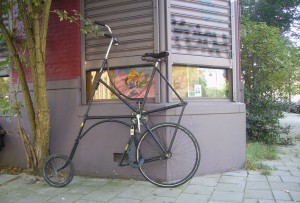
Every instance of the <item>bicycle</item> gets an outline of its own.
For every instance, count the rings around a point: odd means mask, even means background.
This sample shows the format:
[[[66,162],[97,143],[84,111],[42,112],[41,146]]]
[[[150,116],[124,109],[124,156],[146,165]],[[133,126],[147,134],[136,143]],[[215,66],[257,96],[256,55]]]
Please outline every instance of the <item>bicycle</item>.
[[[118,44],[117,38],[113,35],[110,27],[102,22],[94,22],[99,26],[107,29],[103,37],[111,38],[97,79],[94,84],[94,95],[100,84],[104,85],[111,92],[121,101],[132,110],[132,115],[106,116],[88,116],[93,100],[89,101],[88,106],[76,138],[69,156],[62,154],[55,154],[51,155],[45,160],[42,171],[43,177],[48,184],[55,187],[63,187],[67,185],[72,181],[74,174],[74,166],[72,161],[78,145],[81,139],[94,127],[104,123],[111,122],[121,124],[129,128],[129,138],[124,150],[123,155],[118,166],[130,166],[134,168],[138,168],[142,175],[149,181],[157,186],[166,187],[174,187],[184,184],[192,178],[198,169],[200,162],[200,150],[198,142],[190,131],[184,127],[180,125],[184,110],[187,104],[179,95],[158,68],[158,64],[167,60],[169,53],[165,51],[158,53],[147,53],[142,56],[142,60],[153,63],[154,64],[150,79],[148,81],[144,97],[140,98],[136,98],[126,95],[116,88],[110,75],[109,77],[112,87],[100,78],[106,70],[109,74],[108,57],[111,47]],[[153,80],[157,72],[165,82],[168,88],[172,90],[180,102],[163,107],[156,108],[148,111],[144,109]],[[148,123],[149,115],[155,113],[179,107],[182,108],[177,123],[161,123],[151,126]],[[84,130],[85,125],[88,120],[94,120],[96,119],[100,120]],[[128,102],[133,100],[137,103]],[[123,120],[128,118],[129,122]],[[140,128],[144,128],[143,132]]]

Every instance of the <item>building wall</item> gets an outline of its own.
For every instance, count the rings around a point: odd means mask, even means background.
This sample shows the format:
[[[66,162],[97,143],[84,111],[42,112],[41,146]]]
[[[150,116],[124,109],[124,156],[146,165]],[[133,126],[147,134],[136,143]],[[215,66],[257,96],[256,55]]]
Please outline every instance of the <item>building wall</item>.
[[[55,16],[51,16],[49,27],[47,61],[48,95],[51,115],[50,144],[50,153],[69,153],[76,137],[83,117],[87,107],[85,103],[85,69],[92,68],[101,61],[96,59],[93,55],[84,55],[88,52],[95,53],[89,47],[88,41],[80,37],[79,28],[74,24],[59,21]],[[245,133],[245,105],[238,101],[209,101],[189,101],[181,124],[188,128],[195,136],[199,142],[201,153],[201,162],[197,175],[228,171],[242,168],[245,161],[246,138]],[[118,167],[118,162],[114,162],[114,153],[121,153],[128,139],[129,132],[127,128],[116,124],[106,124],[95,128],[82,139],[73,160],[77,174],[103,176],[107,177],[142,178],[138,171],[129,167]],[[0,165],[12,164],[25,167],[25,162],[22,147],[15,137],[7,137],[7,146],[0,154]],[[155,51],[166,50],[170,44],[167,43],[169,28],[157,30],[163,23],[167,23],[169,19],[162,21],[153,16],[149,19],[154,21],[154,26],[147,25],[153,32],[151,47],[141,44],[149,51]],[[117,102],[102,102],[93,104],[91,111],[91,115],[114,115],[131,113],[127,107]],[[141,52],[130,51],[130,56],[121,56],[117,49],[113,54],[112,65],[129,64],[138,64]],[[85,1],[76,0],[57,0],[53,2],[53,8],[70,10],[74,9],[81,10]],[[163,15],[156,8],[162,5],[164,1],[146,0],[148,1],[139,1],[139,5],[154,15]],[[154,123],[166,121],[174,121],[180,113],[174,109],[151,117]],[[170,100],[167,91],[160,88],[160,99],[146,107],[166,105]],[[172,62],[179,60],[194,64],[199,64],[196,58],[189,58],[186,53],[180,54],[173,52]],[[130,36],[121,35],[120,42],[128,40],[129,44],[124,46],[118,49],[126,49],[126,46],[130,47]],[[16,125],[14,119],[10,124],[1,118],[5,128]],[[209,58],[214,63],[218,63],[218,58],[214,59],[210,56],[204,59],[209,65]],[[162,71],[171,71],[171,63],[167,66],[161,66]],[[99,13],[92,13],[92,6],[90,15],[102,19]],[[233,76],[235,83],[239,82],[236,71]],[[24,124],[29,131],[29,125],[25,119]],[[87,49],[82,46],[87,42]],[[235,92],[240,93],[235,85]],[[143,18],[138,19],[143,24]],[[118,26],[122,28],[122,24],[113,26]],[[144,35],[136,35],[148,38]],[[151,2],[152,8],[148,7]],[[23,113],[26,119],[26,112]],[[222,0],[226,3],[230,1]],[[94,121],[86,125],[91,125]]]
[[[63,102],[58,93],[62,91],[66,94],[62,95],[68,98],[73,90],[78,91],[80,90],[81,61],[80,53],[81,55],[80,36],[79,28],[75,23],[71,24],[67,22],[60,22],[58,18],[54,13],[50,13],[47,47],[47,68],[46,66],[48,85],[48,94],[51,117],[50,135],[52,134],[54,129],[58,126],[55,125],[55,116],[63,116],[59,114],[65,112],[60,109],[60,111],[54,111],[60,106],[63,110],[67,104]],[[0,116],[0,122],[2,127],[9,130],[9,135],[5,137],[6,144],[5,148],[0,154],[0,165],[11,165],[25,167],[26,163],[23,147],[17,135],[17,124],[15,118],[6,118]],[[75,10],[80,11],[80,0],[54,0],[52,4],[51,10],[58,9],[70,11]],[[22,113],[23,117],[22,124],[30,135],[30,126],[27,117],[27,113],[24,109]],[[11,72],[12,82],[16,84],[17,78],[16,72]],[[31,78],[29,73],[29,69],[26,69],[26,76],[29,82],[29,86],[31,86]],[[22,95],[19,94],[19,99],[22,99]],[[75,86],[73,81],[77,81]],[[76,114],[71,116],[75,117],[78,115]],[[0,54],[0,60],[3,55]],[[53,98],[57,99],[57,101],[52,99]]]

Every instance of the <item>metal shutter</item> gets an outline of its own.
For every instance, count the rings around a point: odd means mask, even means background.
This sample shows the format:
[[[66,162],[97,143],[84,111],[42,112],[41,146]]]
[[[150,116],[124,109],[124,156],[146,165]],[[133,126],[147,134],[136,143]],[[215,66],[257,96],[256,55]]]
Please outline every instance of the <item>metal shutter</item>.
[[[148,52],[153,52],[155,49],[155,35],[154,37],[155,30],[154,26],[155,16],[155,1],[151,0],[84,0],[85,16],[93,21],[102,21],[110,26],[114,35],[119,39],[119,45],[112,48],[109,56],[110,60],[110,64],[117,65],[127,65],[138,64],[137,59],[140,59],[141,54]],[[91,35],[87,35],[84,40],[85,42],[85,65],[87,69],[92,69],[100,65],[107,48],[108,43],[108,39],[103,39],[97,40]]]
[[[232,58],[231,49],[232,51],[231,36],[231,13],[230,0],[171,0],[170,3],[171,27],[171,50],[172,54],[189,55],[218,58],[230,59]]]

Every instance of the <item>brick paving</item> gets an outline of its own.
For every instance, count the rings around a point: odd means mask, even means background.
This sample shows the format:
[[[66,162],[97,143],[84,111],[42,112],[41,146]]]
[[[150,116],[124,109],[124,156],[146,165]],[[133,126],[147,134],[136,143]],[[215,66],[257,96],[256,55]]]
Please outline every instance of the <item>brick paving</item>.
[[[49,186],[42,178],[30,176],[22,174],[18,175],[12,175],[4,174],[0,175],[0,203],[67,203],[71,202],[80,203],[97,203],[101,202],[116,203],[291,203],[300,202],[300,144],[299,140],[295,146],[279,147],[279,160],[267,161],[263,162],[274,169],[271,175],[267,176],[261,175],[260,172],[243,170],[196,177],[184,185],[174,188],[160,188],[148,182],[144,181],[109,179],[88,178],[76,176],[70,184],[63,188],[54,188]],[[294,122],[300,130],[300,122]],[[295,113],[294,117],[300,120]]]
[[[300,202],[300,142],[298,141],[296,146],[279,147],[280,153],[280,160],[268,161],[264,163],[274,168],[270,176],[261,175],[259,172],[242,170],[218,174],[207,175],[193,178],[189,183],[175,188],[162,188],[155,186],[148,182],[144,181],[109,179],[88,178],[76,176],[72,182],[67,186],[63,188],[55,188],[51,187],[41,178],[22,174],[18,175],[12,175],[4,174],[0,175],[0,203],[39,203],[44,202],[51,203],[67,203],[71,202],[80,203],[95,203],[99,202],[118,203],[200,203],[284,203],[291,203]]]

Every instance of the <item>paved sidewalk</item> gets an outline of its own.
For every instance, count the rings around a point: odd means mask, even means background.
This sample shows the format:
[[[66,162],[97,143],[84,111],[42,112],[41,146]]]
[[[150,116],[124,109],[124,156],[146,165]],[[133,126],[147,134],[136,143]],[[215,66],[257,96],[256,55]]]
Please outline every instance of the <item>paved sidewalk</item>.
[[[207,203],[232,202],[255,203],[285,203],[300,202],[300,141],[296,146],[284,147],[280,147],[280,160],[265,162],[269,165],[275,168],[271,176],[262,176],[259,172],[242,170],[233,172],[195,177],[188,183],[182,186],[171,189],[157,187],[146,181],[99,179],[93,178],[75,177],[73,181],[67,186],[63,188],[54,188],[47,185],[41,178],[25,175],[0,175],[0,203],[7,203],[14,202],[21,203],[50,202],[57,203],[61,202],[65,203],[69,202],[86,203],[106,202],[125,203],[135,203],[139,202],[146,203],[169,203],[173,202],[180,203]]]

